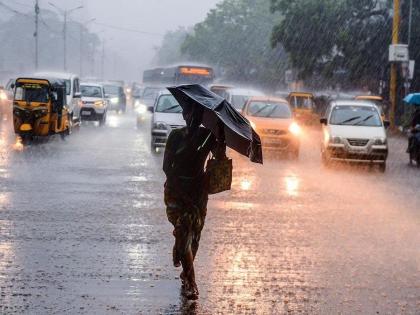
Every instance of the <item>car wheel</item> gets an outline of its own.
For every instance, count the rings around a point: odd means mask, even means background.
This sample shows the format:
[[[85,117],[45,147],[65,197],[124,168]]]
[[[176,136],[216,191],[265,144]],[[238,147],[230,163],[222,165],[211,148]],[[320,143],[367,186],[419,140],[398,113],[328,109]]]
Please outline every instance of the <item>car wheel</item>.
[[[99,120],[99,126],[104,126],[106,122],[106,114],[103,114]]]
[[[321,155],[322,164],[326,167],[328,167],[330,164],[330,162],[328,158],[324,152],[322,152]]]

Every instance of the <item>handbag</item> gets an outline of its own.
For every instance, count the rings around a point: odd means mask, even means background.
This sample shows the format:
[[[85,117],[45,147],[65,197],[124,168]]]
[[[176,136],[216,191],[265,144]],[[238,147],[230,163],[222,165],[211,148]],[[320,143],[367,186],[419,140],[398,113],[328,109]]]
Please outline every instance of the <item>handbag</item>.
[[[206,168],[206,174],[208,193],[211,194],[215,194],[226,191],[231,189],[232,179],[232,174],[233,168],[232,159],[227,158],[220,160],[213,157],[208,160]]]

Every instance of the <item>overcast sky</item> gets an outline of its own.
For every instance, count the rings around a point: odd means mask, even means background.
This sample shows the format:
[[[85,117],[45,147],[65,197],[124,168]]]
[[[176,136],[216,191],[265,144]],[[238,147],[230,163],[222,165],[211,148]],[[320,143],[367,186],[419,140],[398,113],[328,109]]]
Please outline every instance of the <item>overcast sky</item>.
[[[155,47],[160,45],[161,35],[148,35],[116,30],[99,24],[103,23],[123,28],[137,30],[157,34],[163,34],[169,30],[173,30],[181,26],[190,26],[204,19],[207,13],[219,0],[40,0],[41,8],[52,8],[47,2],[51,2],[60,7],[71,9],[83,3],[85,9],[73,13],[72,18],[76,20],[87,20],[95,18],[98,24],[90,23],[90,28],[96,32],[100,32],[100,36],[106,39],[107,46],[118,53],[117,62],[118,76],[126,75],[128,80],[140,79],[141,70],[148,67],[154,55]],[[108,53],[107,64],[113,63],[114,54]],[[33,0],[15,0],[21,3],[33,3]],[[112,66],[108,68],[108,76],[114,70]],[[10,3],[16,2],[11,0]]]

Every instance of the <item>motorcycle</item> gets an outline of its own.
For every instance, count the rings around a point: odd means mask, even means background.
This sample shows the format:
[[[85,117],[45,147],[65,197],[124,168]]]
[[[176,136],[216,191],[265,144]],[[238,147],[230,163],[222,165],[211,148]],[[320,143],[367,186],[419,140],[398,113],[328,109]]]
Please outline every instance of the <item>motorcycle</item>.
[[[409,152],[410,164],[413,164],[413,161],[415,161],[418,168],[420,168],[420,125],[416,125],[411,132],[410,138],[409,141]]]

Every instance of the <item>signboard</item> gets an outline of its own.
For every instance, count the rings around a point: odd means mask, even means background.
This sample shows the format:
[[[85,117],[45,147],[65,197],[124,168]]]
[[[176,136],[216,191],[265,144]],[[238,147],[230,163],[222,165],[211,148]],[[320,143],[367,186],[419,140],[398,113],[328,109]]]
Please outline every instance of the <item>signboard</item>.
[[[410,60],[409,63],[409,73],[408,71],[409,75],[409,79],[412,80],[414,78],[415,64],[415,60]]]
[[[389,49],[389,61],[392,62],[408,62],[409,60],[409,52],[408,45],[402,44],[399,44],[395,45],[391,45]]]

